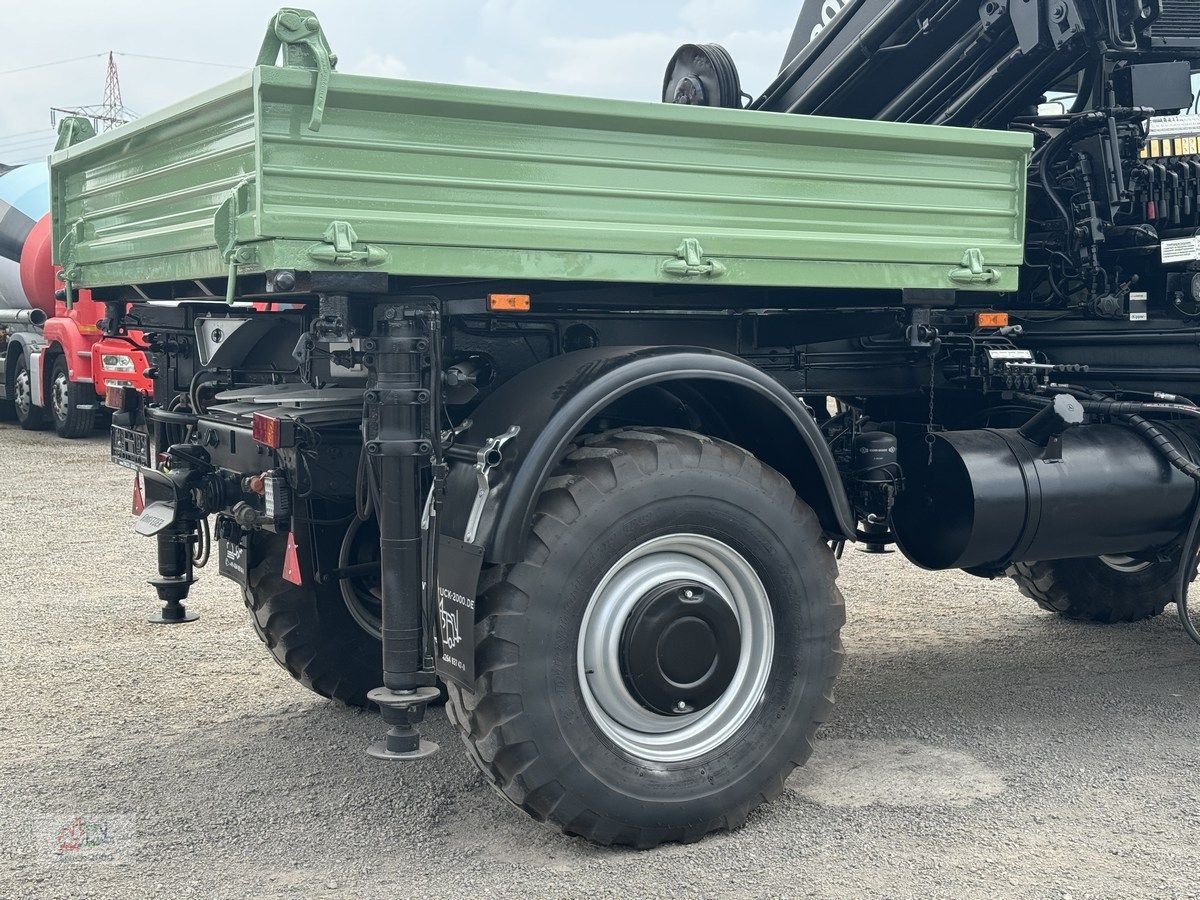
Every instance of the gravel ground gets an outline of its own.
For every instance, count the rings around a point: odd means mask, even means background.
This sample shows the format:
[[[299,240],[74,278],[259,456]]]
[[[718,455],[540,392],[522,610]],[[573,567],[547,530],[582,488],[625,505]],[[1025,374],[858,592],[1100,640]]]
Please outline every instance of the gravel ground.
[[[1194,847],[1200,843],[1200,775],[1191,764],[1200,735],[1194,703],[1200,658],[1171,615],[1143,625],[1108,628],[1068,623],[1039,611],[1010,585],[955,574],[926,577],[897,556],[847,555],[841,567],[850,616],[838,708],[809,766],[793,775],[784,794],[737,833],[644,853],[600,849],[536,825],[508,807],[482,782],[440,712],[425,729],[444,751],[424,763],[389,768],[361,752],[380,731],[377,717],[340,708],[295,686],[258,645],[234,586],[208,574],[192,594],[200,622],[176,628],[149,626],[153,545],[129,530],[129,474],[108,464],[102,438],[73,443],[0,425],[0,673],[7,698],[0,714],[0,897],[148,897],[733,896],[1195,896]],[[57,851],[82,835],[82,850]]]

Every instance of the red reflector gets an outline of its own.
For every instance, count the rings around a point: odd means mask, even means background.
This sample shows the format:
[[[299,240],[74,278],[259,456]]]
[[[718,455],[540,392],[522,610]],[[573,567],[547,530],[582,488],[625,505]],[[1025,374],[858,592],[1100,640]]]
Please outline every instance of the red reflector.
[[[284,580],[297,586],[302,586],[302,577],[298,557],[297,549],[293,533],[289,533],[285,555],[282,576]]]
[[[125,405],[125,386],[111,385],[106,386],[104,403],[106,407],[118,411],[124,411]]]
[[[252,426],[252,436],[256,442],[278,450],[281,446],[281,434],[280,423],[278,419],[259,413],[253,415]]]
[[[135,474],[134,479],[132,505],[132,516],[139,516],[143,513],[145,506],[140,475]]]

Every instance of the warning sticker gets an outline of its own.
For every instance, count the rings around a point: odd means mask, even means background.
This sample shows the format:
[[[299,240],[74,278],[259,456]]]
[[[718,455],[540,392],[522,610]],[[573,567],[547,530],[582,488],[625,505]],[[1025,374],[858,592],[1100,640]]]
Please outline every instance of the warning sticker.
[[[1200,260],[1200,237],[1163,241],[1161,245],[1162,260],[1163,264],[1182,263]]]

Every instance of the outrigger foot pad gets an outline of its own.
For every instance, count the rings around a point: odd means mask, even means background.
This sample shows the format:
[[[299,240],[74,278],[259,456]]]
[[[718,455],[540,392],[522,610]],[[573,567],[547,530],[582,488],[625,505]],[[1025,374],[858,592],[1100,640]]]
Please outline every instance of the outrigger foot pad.
[[[179,624],[196,621],[199,617],[198,613],[189,611],[181,602],[168,602],[163,607],[159,615],[148,619],[149,624]]]
[[[367,750],[367,754],[374,758],[386,761],[410,761],[424,758],[433,755],[440,749],[437,743],[418,737],[418,745],[416,750],[406,751],[394,751],[388,748],[396,729],[392,729],[386,737],[371,744]]]
[[[188,611],[183,601],[195,579],[189,575],[184,576],[164,576],[150,581],[164,604],[159,615],[148,620],[151,624],[180,624],[194,621],[199,618],[199,614]]]
[[[367,754],[375,758],[390,761],[409,761],[428,757],[440,749],[436,743],[422,739],[416,727],[423,720],[428,704],[440,696],[439,689],[430,687],[422,687],[409,692],[397,692],[387,688],[378,688],[368,693],[368,699],[379,706],[383,720],[391,727],[383,739],[375,742],[368,748]]]

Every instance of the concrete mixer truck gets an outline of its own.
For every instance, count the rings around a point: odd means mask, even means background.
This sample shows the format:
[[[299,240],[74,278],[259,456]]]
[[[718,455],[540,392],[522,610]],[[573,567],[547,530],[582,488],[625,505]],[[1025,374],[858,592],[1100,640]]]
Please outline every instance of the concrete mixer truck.
[[[51,261],[50,206],[47,169],[39,164],[19,167],[0,166],[0,420],[15,420],[23,429],[34,430],[51,425],[63,438],[78,438],[91,434],[102,411],[105,392],[109,387],[149,391],[151,383],[146,374],[149,365],[135,335],[105,338],[98,325],[105,309],[83,290],[70,305],[58,296],[57,272]]]

